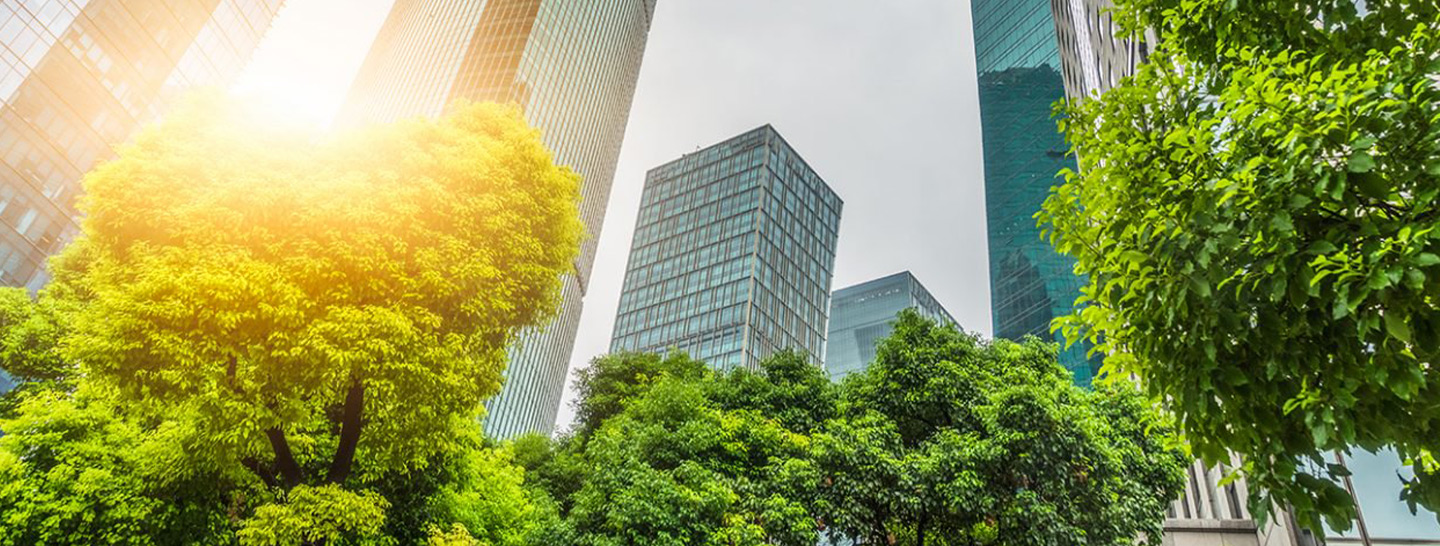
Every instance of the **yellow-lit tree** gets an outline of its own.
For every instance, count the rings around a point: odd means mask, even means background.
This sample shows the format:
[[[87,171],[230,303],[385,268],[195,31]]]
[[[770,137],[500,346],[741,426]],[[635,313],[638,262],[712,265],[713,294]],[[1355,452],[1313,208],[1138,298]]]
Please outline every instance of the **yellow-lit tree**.
[[[414,120],[335,135],[319,135],[259,122],[229,98],[201,97],[146,132],[85,179],[83,235],[55,263],[56,280],[49,294],[73,303],[64,350],[87,379],[137,415],[168,419],[183,414],[187,435],[180,443],[238,481],[263,482],[275,501],[258,515],[383,511],[386,502],[355,485],[417,469],[456,451],[456,426],[474,422],[484,400],[498,392],[507,348],[520,329],[546,320],[558,301],[561,275],[571,267],[584,231],[578,217],[579,176],[558,165],[515,107],[458,103],[438,121]],[[310,542],[341,534],[347,529],[253,529],[248,534],[264,542]],[[332,508],[286,506],[287,499],[322,499]]]

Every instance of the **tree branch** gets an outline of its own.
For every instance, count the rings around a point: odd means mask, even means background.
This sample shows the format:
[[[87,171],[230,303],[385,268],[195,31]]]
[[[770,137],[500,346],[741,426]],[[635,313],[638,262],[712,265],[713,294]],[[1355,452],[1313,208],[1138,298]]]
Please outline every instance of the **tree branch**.
[[[277,487],[280,485],[276,477],[272,471],[256,459],[252,458],[246,458],[241,463],[255,474],[269,487]]]
[[[354,457],[363,424],[362,414],[363,410],[364,388],[363,382],[352,374],[352,383],[347,393],[341,421],[341,426],[339,442],[332,464],[327,474],[327,481],[331,483],[342,483],[347,479],[351,471]]]
[[[294,488],[303,481],[303,472],[295,460],[282,428],[276,427],[264,431],[270,442],[275,455],[275,462],[283,480],[284,486],[288,489]]]

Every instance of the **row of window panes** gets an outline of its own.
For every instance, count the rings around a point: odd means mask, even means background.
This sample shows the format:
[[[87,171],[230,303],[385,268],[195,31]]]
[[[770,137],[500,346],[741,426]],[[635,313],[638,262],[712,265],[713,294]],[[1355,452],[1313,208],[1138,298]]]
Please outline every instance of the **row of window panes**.
[[[648,328],[697,313],[705,313],[710,311],[744,303],[749,296],[749,282],[744,280],[714,286],[681,298],[668,298],[662,301],[650,295],[661,293],[657,290],[649,289],[626,302],[627,310],[623,311],[617,319],[617,330],[621,335]],[[656,301],[646,301],[644,297],[649,297]]]
[[[722,200],[715,201],[690,210],[674,210],[670,203],[659,203],[650,205],[647,209],[647,214],[660,220],[641,224],[637,229],[634,241],[635,246],[644,246],[660,240],[671,239],[696,231],[700,232],[699,239],[714,239],[710,233],[725,228],[717,224],[741,213],[752,212],[758,208],[757,191],[752,188],[726,197]],[[741,220],[741,223],[750,224],[750,218]]]
[[[728,307],[716,311],[694,315],[678,320],[672,320],[655,324],[645,324],[637,332],[616,336],[612,345],[618,350],[629,349],[646,350],[671,346],[690,338],[696,338],[711,335],[718,330],[730,330],[743,323],[747,313],[747,306],[742,304]]]
[[[753,261],[751,256],[742,257],[714,265],[702,270],[679,270],[675,275],[641,285],[626,286],[622,298],[622,312],[656,304],[662,301],[670,301],[689,294],[707,292],[739,282],[749,282]]]
[[[732,260],[753,253],[755,233],[743,232],[737,229],[732,232],[723,234],[725,238],[713,239],[709,241],[691,241],[692,245],[706,245],[697,249],[690,245],[662,243],[634,250],[627,273],[626,288],[636,288]],[[667,259],[659,260],[661,256],[671,256]]]

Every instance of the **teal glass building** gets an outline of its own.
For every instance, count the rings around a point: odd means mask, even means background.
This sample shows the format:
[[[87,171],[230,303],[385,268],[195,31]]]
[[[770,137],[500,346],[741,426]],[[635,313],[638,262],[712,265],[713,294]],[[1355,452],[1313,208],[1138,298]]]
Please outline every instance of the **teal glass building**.
[[[921,315],[941,323],[959,327],[949,313],[909,271],[903,272],[868,281],[835,291],[832,296],[825,363],[826,372],[833,381],[839,381],[849,374],[863,370],[875,357],[877,343],[890,335],[898,314],[905,309],[914,309]]]
[[[716,368],[755,367],[760,359],[783,349],[800,349],[818,366],[824,361],[825,338],[837,236],[843,201],[770,125],[766,125],[650,170],[647,175],[612,339],[611,351],[684,351]]]
[[[1061,343],[1060,363],[1073,372],[1076,383],[1088,385],[1098,368],[1098,360],[1086,359],[1087,346],[1078,343],[1067,349],[1059,334],[1050,334],[1051,319],[1069,313],[1084,281],[1073,272],[1073,260],[1057,253],[1041,236],[1033,216],[1041,207],[1062,168],[1075,168],[1074,161],[1066,156],[1067,147],[1051,116],[1053,103],[1065,98],[1065,86],[1051,0],[972,0],[983,148],[993,328],[996,337],[1015,339],[1033,335]]]
[[[503,390],[486,404],[485,432],[495,438],[509,438],[528,432],[550,435],[556,420],[620,150],[657,0],[397,0],[364,62],[338,119],[342,123],[386,122],[408,117],[440,115],[453,100],[492,101],[519,104],[528,122],[540,130],[557,163],[570,167],[583,177],[579,215],[591,237],[583,242],[572,272],[564,278],[559,312],[547,326],[526,329],[510,349]]]

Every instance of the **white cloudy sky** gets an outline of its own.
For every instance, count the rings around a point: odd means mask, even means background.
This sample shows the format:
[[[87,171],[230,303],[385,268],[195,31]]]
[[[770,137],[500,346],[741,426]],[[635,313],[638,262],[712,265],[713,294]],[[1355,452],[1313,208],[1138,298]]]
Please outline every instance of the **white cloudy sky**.
[[[614,186],[571,370],[607,349],[646,169],[761,124],[772,123],[845,201],[834,282],[837,288],[907,269],[913,271],[967,330],[990,333],[981,154],[968,0],[661,0],[658,6]],[[323,122],[333,116],[392,0],[289,0],[237,88],[303,117]],[[568,390],[559,425],[563,428],[571,418]]]

